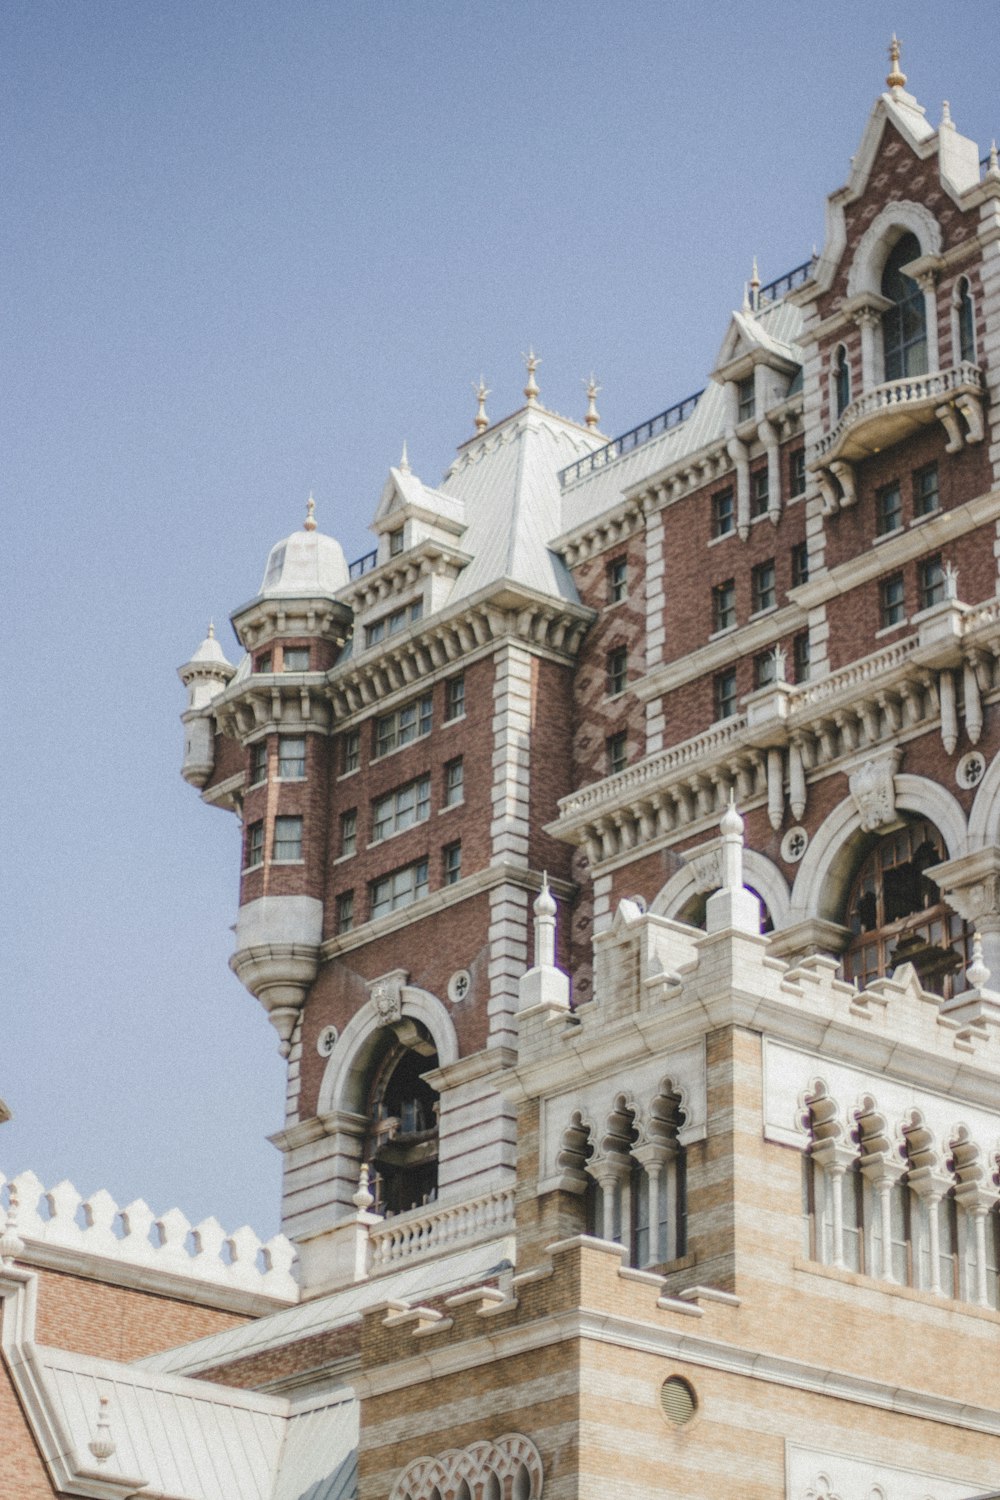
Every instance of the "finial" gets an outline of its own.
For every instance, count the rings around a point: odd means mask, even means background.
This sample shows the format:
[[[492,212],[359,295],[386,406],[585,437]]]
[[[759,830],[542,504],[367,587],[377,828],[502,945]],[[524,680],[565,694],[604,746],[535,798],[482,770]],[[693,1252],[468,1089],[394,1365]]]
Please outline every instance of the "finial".
[[[786,674],[787,652],[778,642],[773,649],[772,655],[774,663],[774,681],[782,683],[787,682]]]
[[[407,474],[411,472],[411,468],[408,457],[407,444],[406,440],[404,439],[402,448],[402,452],[398,467],[400,471]]]
[[[529,351],[527,355],[522,354],[528,374],[528,380],[523,392],[528,404],[534,405],[539,394],[539,388],[535,380],[535,372],[538,366],[542,362],[534,353],[533,348],[529,347]]]
[[[973,935],[972,956],[972,962],[967,966],[966,975],[969,984],[976,989],[986,988],[992,973],[984,963],[982,936],[977,930]]]
[[[17,1230],[18,1202],[18,1191],[16,1182],[12,1181],[8,1184],[9,1200],[4,1230],[0,1236],[0,1263],[7,1266],[11,1265],[17,1257],[23,1253],[25,1245]]]
[[[989,163],[987,171],[987,176],[992,177],[1000,177],[1000,155],[998,155],[998,149],[996,140],[994,139],[991,144],[989,156]]]
[[[473,389],[476,393],[478,407],[475,418],[475,426],[478,432],[483,432],[489,425],[489,420],[485,410],[485,400],[491,393],[485,384],[484,378],[481,373],[477,387],[473,381]]]
[[[109,1398],[102,1395],[99,1399],[98,1416],[95,1436],[88,1444],[89,1450],[99,1465],[104,1463],[116,1452],[116,1445],[111,1435],[108,1417]]]
[[[944,582],[944,597],[949,600],[956,600],[958,596],[958,570],[950,559],[945,561],[942,571]]]
[[[602,388],[597,384],[592,371],[589,380],[584,382],[587,391],[588,405],[585,420],[587,427],[593,429],[598,427],[600,418],[596,405],[596,396]]]
[[[210,620],[208,624],[207,634],[207,638],[211,640],[215,638],[214,620]]]
[[[743,841],[744,822],[736,806],[734,789],[730,788],[729,800],[727,808],[720,822],[720,830],[725,840],[738,840],[741,846]]]
[[[756,255],[754,255],[752,261],[752,270],[749,285],[751,309],[755,311],[759,309],[759,293],[761,285]]]
[[[541,890],[533,905],[533,909],[536,916],[556,917],[557,908],[549,887],[546,870],[543,874]]]
[[[546,871],[543,875],[541,891],[533,904],[533,909],[535,916],[535,968],[550,968],[555,966],[555,943],[557,907],[549,889]]]
[[[944,100],[942,106],[942,114],[939,128],[947,128],[954,129],[956,128],[952,119],[950,109],[950,105],[948,100]]]
[[[886,76],[886,83],[891,88],[904,88],[908,77],[901,71],[899,64],[901,49],[901,45],[894,32],[889,48],[891,67],[890,73]]]
[[[315,518],[315,500],[311,491],[307,502],[306,515],[306,519],[304,523],[304,530],[309,532],[317,530],[317,526]]]
[[[360,1212],[367,1211],[375,1201],[369,1187],[370,1169],[368,1163],[363,1162],[360,1167],[358,1188],[353,1197],[353,1202]]]

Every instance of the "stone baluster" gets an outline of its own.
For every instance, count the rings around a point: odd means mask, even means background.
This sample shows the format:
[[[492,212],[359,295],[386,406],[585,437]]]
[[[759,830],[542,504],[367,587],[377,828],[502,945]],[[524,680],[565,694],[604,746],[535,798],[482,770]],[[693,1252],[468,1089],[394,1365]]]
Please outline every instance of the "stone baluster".
[[[876,331],[880,323],[880,315],[872,308],[864,308],[855,313],[855,322],[860,331],[861,343],[862,391],[867,391],[877,384],[876,363]]]

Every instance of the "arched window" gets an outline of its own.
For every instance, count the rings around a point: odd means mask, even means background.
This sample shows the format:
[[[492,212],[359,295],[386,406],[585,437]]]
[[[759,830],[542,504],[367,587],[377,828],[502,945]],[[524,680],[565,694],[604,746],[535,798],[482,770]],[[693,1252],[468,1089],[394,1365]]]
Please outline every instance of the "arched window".
[[[971,954],[970,936],[965,922],[944,903],[936,886],[928,877],[925,870],[947,858],[940,834],[929,822],[914,820],[876,840],[867,851],[849,894],[845,921],[852,933],[844,958],[845,977],[863,987],[872,980],[886,975],[903,962],[912,962],[924,988],[950,999],[956,980]]]
[[[833,372],[833,384],[835,413],[838,418],[842,415],[851,399],[851,379],[849,362],[845,345],[839,344],[835,354]]]
[[[882,275],[881,292],[893,305],[882,314],[884,360],[884,379],[889,381],[926,373],[928,368],[927,328],[924,295],[918,283],[902,271],[901,267],[921,256],[921,248],[915,235],[906,232],[897,242],[888,256]]]
[[[957,339],[960,362],[975,363],[976,357],[974,309],[969,279],[963,276],[958,281],[956,302]]]
[[[390,1215],[433,1201],[437,1195],[438,1149],[438,1096],[422,1076],[438,1066],[437,1052],[422,1028],[414,1024],[405,1042],[389,1032],[391,1040],[375,1070],[369,1093],[368,1110],[369,1124],[365,1147],[365,1159],[371,1162],[375,1212]]]

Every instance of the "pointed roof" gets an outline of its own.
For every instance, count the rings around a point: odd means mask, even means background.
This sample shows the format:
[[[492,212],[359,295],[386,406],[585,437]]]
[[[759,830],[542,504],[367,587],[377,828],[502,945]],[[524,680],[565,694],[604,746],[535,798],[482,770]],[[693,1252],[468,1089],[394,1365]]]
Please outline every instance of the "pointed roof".
[[[755,311],[747,309],[734,311],[715,366],[716,374],[738,359],[758,352],[767,355],[771,355],[784,362],[800,365],[803,358],[802,349],[793,341],[801,330],[802,313],[794,304],[783,301],[766,309],[767,316],[762,316],[763,310]]]
[[[577,459],[604,445],[605,439],[533,402],[463,446],[441,485],[440,493],[463,503],[468,523],[462,546],[473,558],[456,581],[452,600],[469,596],[491,583],[505,578],[535,591],[578,603],[577,590],[563,561],[547,544],[563,530],[559,471]]]
[[[414,511],[442,524],[449,530],[460,533],[466,525],[465,508],[461,500],[424,484],[409,467],[395,466],[390,468],[372,523],[373,529],[380,530],[380,524],[401,511]]]

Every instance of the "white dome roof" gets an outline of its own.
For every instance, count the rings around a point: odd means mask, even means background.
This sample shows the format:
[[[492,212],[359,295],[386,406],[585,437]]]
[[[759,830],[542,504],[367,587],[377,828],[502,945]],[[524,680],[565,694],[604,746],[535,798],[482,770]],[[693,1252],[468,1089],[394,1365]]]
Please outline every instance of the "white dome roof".
[[[336,540],[317,531],[302,529],[271,548],[260,591],[264,597],[305,597],[334,595],[349,582],[349,571],[343,550]]]
[[[202,664],[218,664],[226,666],[230,665],[218,640],[215,635],[214,626],[210,624],[207,636],[194,652],[189,665]]]

